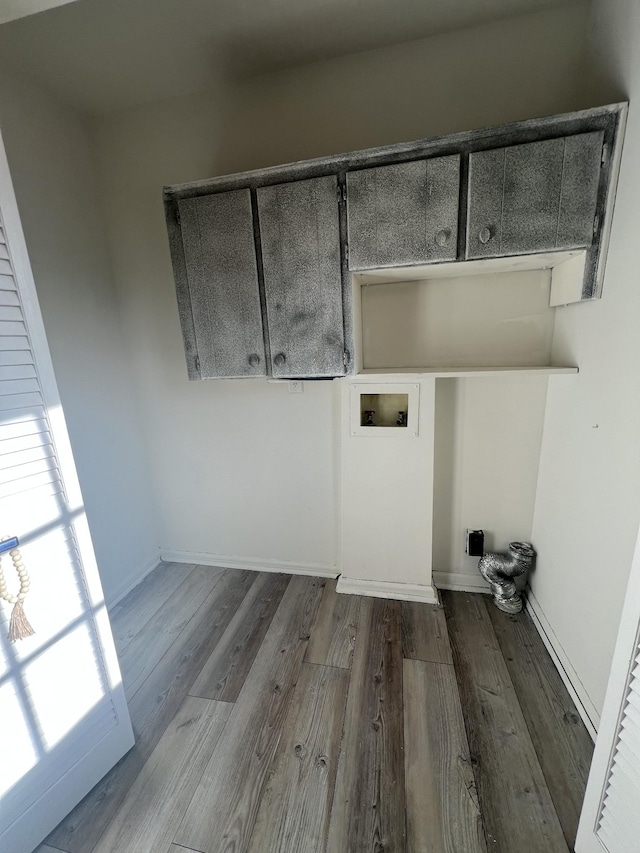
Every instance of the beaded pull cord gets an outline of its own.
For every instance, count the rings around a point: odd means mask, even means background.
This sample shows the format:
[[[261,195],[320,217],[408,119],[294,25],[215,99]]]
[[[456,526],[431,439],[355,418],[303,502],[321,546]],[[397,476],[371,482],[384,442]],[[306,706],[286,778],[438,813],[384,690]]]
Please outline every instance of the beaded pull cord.
[[[12,643],[30,636],[35,633],[25,615],[23,603],[30,587],[29,574],[24,566],[19,548],[15,547],[9,551],[15,569],[20,579],[20,588],[18,594],[14,596],[8,592],[1,565],[0,566],[0,597],[7,602],[14,605],[11,615],[8,638]],[[6,541],[11,537],[3,537],[0,542]]]

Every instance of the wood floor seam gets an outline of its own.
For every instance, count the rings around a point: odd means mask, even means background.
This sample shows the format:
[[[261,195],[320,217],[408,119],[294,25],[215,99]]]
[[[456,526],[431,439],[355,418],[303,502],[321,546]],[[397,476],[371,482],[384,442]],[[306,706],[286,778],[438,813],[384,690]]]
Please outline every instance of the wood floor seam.
[[[343,672],[350,672],[352,667],[346,667],[340,666],[333,664],[320,663],[304,660],[303,663],[304,666],[315,667],[322,667],[322,668],[339,670]]]
[[[221,702],[225,704],[234,705],[237,703],[233,702],[227,700],[211,699],[207,696],[203,696],[197,693],[190,692],[186,695],[193,698],[197,698],[213,702]]]
[[[65,851],[59,848],[53,847],[51,845],[41,844],[33,853],[68,853],[68,851]]]
[[[454,667],[453,663],[443,661],[411,657],[413,658],[403,657],[404,662],[410,660],[425,663],[429,663],[441,666]]]

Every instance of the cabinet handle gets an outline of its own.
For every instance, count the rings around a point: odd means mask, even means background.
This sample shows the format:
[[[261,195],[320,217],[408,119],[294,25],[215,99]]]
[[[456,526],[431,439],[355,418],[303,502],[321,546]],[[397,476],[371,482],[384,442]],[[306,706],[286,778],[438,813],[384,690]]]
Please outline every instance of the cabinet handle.
[[[274,364],[279,367],[284,365],[286,361],[286,357],[284,353],[279,353],[275,355],[274,360]]]
[[[254,367],[260,364],[260,358],[258,354],[254,353],[249,355],[248,360],[250,366]]]
[[[492,232],[489,227],[485,227],[480,231],[478,236],[481,243],[486,244],[491,240],[493,236]]]
[[[451,231],[447,229],[444,229],[437,232],[435,238],[436,244],[440,247],[444,247],[448,242],[451,236]]]

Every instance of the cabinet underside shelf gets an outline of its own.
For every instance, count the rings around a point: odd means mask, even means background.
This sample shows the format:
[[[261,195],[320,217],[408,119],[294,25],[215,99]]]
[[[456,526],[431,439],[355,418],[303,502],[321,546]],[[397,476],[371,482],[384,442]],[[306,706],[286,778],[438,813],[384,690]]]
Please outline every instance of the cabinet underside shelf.
[[[490,377],[517,373],[521,375],[545,375],[578,374],[578,367],[572,366],[511,366],[507,367],[456,367],[380,368],[364,369],[357,375],[359,380],[367,381],[367,377],[377,377],[384,375],[386,379],[402,381],[408,376],[416,377],[443,378]]]

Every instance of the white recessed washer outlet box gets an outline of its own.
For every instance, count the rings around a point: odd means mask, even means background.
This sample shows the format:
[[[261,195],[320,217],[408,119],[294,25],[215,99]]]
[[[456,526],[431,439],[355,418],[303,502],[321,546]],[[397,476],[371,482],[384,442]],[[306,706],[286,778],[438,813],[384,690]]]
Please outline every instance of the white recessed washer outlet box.
[[[350,432],[352,436],[404,438],[402,437],[418,437],[419,427],[420,386],[416,383],[365,383],[350,385]]]

